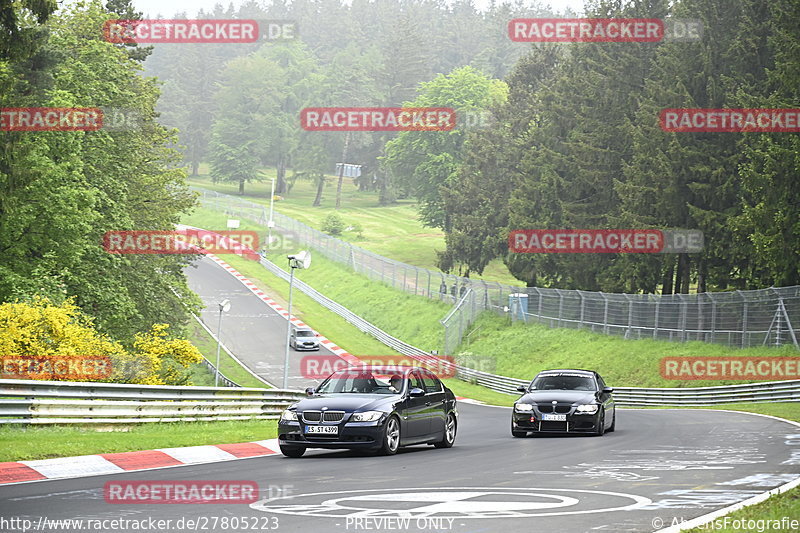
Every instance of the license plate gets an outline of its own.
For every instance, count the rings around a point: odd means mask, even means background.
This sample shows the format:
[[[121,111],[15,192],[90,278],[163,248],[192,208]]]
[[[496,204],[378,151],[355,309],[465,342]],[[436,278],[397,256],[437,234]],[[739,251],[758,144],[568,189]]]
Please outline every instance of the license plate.
[[[546,421],[566,421],[566,415],[564,414],[543,414],[543,420]]]
[[[338,434],[338,426],[306,426],[306,433],[321,434],[334,434],[334,435]]]

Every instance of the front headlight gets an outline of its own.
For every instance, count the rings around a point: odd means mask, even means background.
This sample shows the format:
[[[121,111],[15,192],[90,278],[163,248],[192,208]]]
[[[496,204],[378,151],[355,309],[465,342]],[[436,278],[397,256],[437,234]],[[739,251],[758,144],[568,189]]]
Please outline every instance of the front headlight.
[[[585,404],[583,405],[579,405],[577,408],[576,412],[578,413],[595,414],[598,410],[598,405],[594,404]]]
[[[355,422],[371,422],[380,419],[383,413],[378,411],[367,411],[360,413],[355,413],[351,416],[350,421]]]
[[[295,411],[289,410],[287,409],[282,412],[281,417],[281,421],[297,421],[298,419],[297,414]]]
[[[520,403],[515,405],[515,410],[519,412],[528,412],[532,411],[533,407],[531,404]]]

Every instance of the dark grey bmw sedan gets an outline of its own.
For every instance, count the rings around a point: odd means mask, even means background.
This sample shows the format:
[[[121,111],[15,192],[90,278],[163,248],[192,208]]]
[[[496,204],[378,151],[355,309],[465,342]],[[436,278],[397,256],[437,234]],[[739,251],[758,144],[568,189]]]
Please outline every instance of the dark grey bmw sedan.
[[[530,433],[581,433],[601,436],[607,431],[615,431],[616,413],[611,387],[607,387],[600,375],[596,371],[566,369],[540,372],[527,387],[522,386],[517,389],[524,394],[516,401],[512,412],[511,429],[513,437],[523,437]]]
[[[358,366],[337,371],[332,374],[315,389],[306,389],[309,397],[294,404],[283,412],[278,425],[280,452],[289,457],[301,457],[308,448],[349,449],[373,450],[385,455],[395,454],[401,445],[428,444],[441,448],[450,448],[455,440],[458,422],[455,395],[428,369],[413,367]]]

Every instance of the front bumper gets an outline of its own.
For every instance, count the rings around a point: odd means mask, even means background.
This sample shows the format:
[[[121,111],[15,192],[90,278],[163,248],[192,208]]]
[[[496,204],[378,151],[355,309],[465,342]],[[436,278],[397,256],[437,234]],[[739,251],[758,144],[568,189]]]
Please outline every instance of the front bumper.
[[[337,424],[325,424],[326,426],[333,425],[338,428],[338,435],[330,436],[322,434],[308,434],[305,430],[307,424],[299,421],[280,421],[278,425],[278,437],[280,445],[310,448],[345,449],[364,449],[377,448],[381,446],[383,437],[384,419],[374,422],[341,422]]]
[[[512,415],[512,429],[518,431],[525,431],[537,433],[596,433],[600,422],[600,411],[594,414],[576,414],[572,412],[566,414],[566,421],[547,421],[543,420],[543,414],[535,408],[533,411],[523,412],[514,411]]]
[[[320,350],[320,345],[318,344],[309,346],[295,343],[294,348],[297,351],[316,351]]]

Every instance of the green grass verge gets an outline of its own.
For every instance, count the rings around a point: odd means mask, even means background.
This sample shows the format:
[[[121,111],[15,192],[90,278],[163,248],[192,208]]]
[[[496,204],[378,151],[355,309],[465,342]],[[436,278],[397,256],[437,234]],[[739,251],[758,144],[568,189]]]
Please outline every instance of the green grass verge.
[[[41,459],[70,456],[122,452],[162,448],[247,442],[268,439],[277,437],[277,420],[251,420],[243,421],[150,423],[119,427],[115,426],[91,427],[56,426],[0,426],[0,462]]]
[[[338,177],[330,176],[323,194],[323,201],[320,207],[312,207],[317,188],[311,182],[298,180],[288,194],[283,195],[284,199],[274,203],[276,211],[292,217],[320,231],[325,217],[332,212],[338,213],[347,226],[357,223],[364,229],[360,237],[355,232],[346,231],[339,238],[384,256],[412,265],[435,270],[436,252],[445,249],[444,232],[437,228],[424,227],[419,220],[416,203],[411,200],[400,200],[389,206],[380,206],[377,192],[357,190],[350,179],[345,178],[342,189],[342,205],[338,210],[334,208]],[[207,173],[207,166],[201,165],[199,176],[190,177],[187,183],[238,197],[238,183],[228,182],[213,183]],[[491,262],[480,277],[472,274],[472,278],[517,285],[522,284],[511,275],[500,259]],[[246,183],[244,199],[268,206],[271,184],[268,178],[266,181]],[[275,175],[275,169],[267,168],[262,171],[269,178]]]
[[[530,379],[541,370],[557,368],[581,368],[597,370],[611,386],[637,387],[699,387],[742,383],[738,381],[712,380],[681,381],[663,379],[660,373],[660,360],[664,357],[711,356],[799,356],[798,351],[789,345],[781,348],[765,347],[741,349],[695,341],[681,343],[649,339],[629,340],[584,329],[579,330],[552,328],[538,324],[510,323],[509,319],[485,312],[474,325],[467,346],[462,345],[460,349],[491,357],[497,362],[493,373],[523,379]]]
[[[785,517],[796,522],[800,516],[800,491],[796,488],[781,494],[772,496],[763,502],[747,507],[726,515],[730,526],[736,525],[740,527],[723,527],[725,518],[721,517],[703,526],[686,531],[692,533],[738,533],[760,531],[772,533],[795,533],[797,529],[789,527],[781,527],[781,520]],[[745,521],[737,524],[736,520]]]

